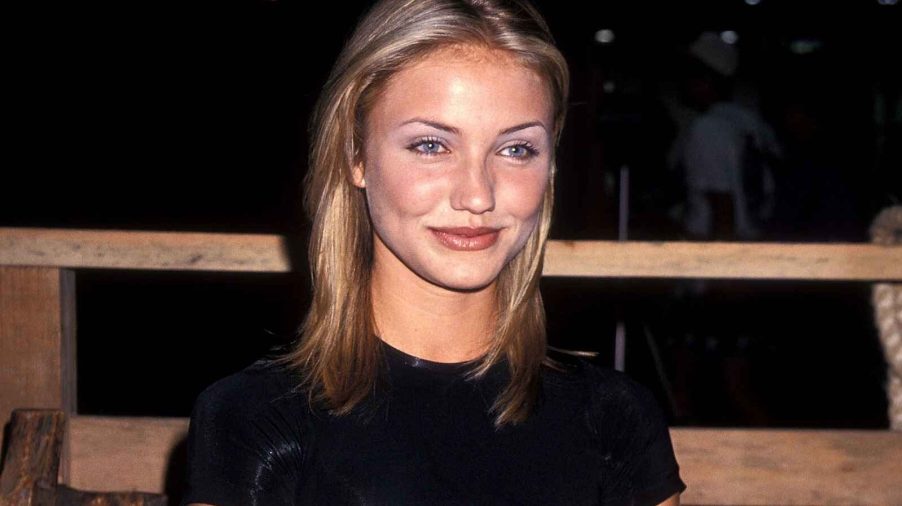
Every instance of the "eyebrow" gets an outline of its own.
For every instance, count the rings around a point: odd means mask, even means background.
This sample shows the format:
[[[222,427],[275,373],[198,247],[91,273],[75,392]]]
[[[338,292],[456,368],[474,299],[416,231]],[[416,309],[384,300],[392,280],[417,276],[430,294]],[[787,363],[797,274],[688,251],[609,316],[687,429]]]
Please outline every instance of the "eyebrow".
[[[400,127],[412,123],[420,123],[436,129],[448,132],[456,135],[460,135],[460,130],[457,128],[437,122],[421,118],[414,118],[401,123]],[[544,124],[540,121],[533,121],[516,125],[505,129],[499,132],[499,135],[506,135],[517,131],[536,126],[540,127],[547,130]]]
[[[503,130],[498,135],[504,135],[512,133],[521,130],[536,126],[543,128],[547,131],[547,129],[543,123],[539,121],[533,121],[513,126]]]

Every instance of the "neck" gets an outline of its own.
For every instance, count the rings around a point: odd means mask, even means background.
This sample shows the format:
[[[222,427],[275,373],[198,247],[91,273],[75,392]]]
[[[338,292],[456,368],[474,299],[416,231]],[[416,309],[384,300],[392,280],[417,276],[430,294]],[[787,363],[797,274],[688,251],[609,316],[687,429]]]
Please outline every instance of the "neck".
[[[462,362],[475,359],[485,353],[492,334],[495,310],[495,283],[481,289],[472,291],[457,291],[438,286],[417,276],[382,245],[377,245],[375,254],[371,285],[374,316],[378,335],[386,343],[408,354],[427,360],[438,362]]]

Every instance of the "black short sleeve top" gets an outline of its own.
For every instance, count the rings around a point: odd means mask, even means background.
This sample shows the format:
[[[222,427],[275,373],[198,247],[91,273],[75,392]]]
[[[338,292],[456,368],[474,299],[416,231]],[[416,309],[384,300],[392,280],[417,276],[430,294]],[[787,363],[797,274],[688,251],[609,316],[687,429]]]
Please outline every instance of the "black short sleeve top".
[[[386,387],[375,392],[358,412],[339,417],[309,405],[306,395],[296,390],[297,378],[289,370],[261,361],[212,385],[198,397],[191,418],[188,441],[188,490],[183,503],[206,503],[218,506],[257,505],[558,505],[653,505],[684,489],[664,417],[649,391],[622,373],[580,361],[561,371],[549,369],[543,374],[541,396],[536,409],[525,422],[496,429],[489,408],[505,382],[505,366],[499,365],[478,381],[465,378],[466,364],[429,363],[383,344],[386,363]]]

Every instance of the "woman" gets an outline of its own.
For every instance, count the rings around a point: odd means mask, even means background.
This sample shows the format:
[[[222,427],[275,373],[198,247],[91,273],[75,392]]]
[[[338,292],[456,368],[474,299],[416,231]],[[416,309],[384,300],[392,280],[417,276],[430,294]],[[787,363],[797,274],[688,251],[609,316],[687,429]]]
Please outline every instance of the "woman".
[[[314,222],[310,246],[315,296],[296,349],[278,361],[258,363],[209,387],[197,400],[189,434],[189,503],[221,506],[251,504],[676,504],[683,488],[663,417],[648,392],[621,374],[576,361],[553,361],[546,356],[544,317],[538,285],[552,202],[553,152],[563,124],[568,82],[566,65],[540,16],[526,2],[501,0],[383,0],[362,21],[340,56],[315,111],[306,204]]]

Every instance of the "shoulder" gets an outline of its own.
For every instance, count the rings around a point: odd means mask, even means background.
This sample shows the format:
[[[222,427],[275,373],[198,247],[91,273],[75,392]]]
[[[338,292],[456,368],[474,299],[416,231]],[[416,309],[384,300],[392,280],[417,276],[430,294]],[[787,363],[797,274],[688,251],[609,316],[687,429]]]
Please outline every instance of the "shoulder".
[[[619,411],[630,410],[639,413],[649,411],[659,411],[657,402],[649,389],[623,372],[595,364],[584,358],[568,357],[561,359],[555,355],[554,359],[558,367],[549,369],[546,374],[547,378],[546,384],[554,391],[567,391],[571,394],[578,393],[593,409],[606,411],[613,410]]]
[[[206,388],[197,396],[191,416],[192,424],[201,423],[218,426],[239,424],[243,420],[256,416],[264,412],[287,408],[291,402],[304,397],[295,391],[296,382],[289,371],[267,362],[258,361],[242,370],[220,379]]]
[[[658,504],[675,493],[685,490],[685,485],[680,478],[665,416],[654,396],[649,389],[622,372],[593,364],[585,360],[577,360],[561,370],[548,374],[550,389],[580,400],[578,408],[582,416],[583,426],[589,430],[604,458],[605,466],[603,488],[607,497],[616,498],[611,504]]]
[[[649,389],[623,372],[590,364],[585,365],[589,386],[592,391],[594,401],[602,408],[610,408],[614,407],[634,413],[649,416],[658,416],[659,412],[657,401]]]
[[[188,438],[188,473],[187,502],[217,504],[223,506],[235,504],[291,504],[294,484],[287,476],[294,476],[304,457],[305,425],[307,410],[306,396],[295,388],[296,383],[290,371],[266,362],[257,362],[243,370],[219,380],[207,388],[198,396],[192,412]]]
[[[668,432],[666,417],[652,392],[646,387],[622,372],[595,364],[585,359],[572,359],[560,369],[549,371],[545,383],[545,394],[558,410],[569,410],[581,416],[584,425],[601,445],[615,451],[640,452]]]
[[[234,440],[246,440],[281,435],[296,434],[305,420],[310,410],[306,395],[298,388],[300,382],[290,370],[269,362],[259,361],[242,370],[217,381],[200,393],[195,402],[191,417],[191,431],[202,438],[213,435]]]
[[[257,438],[269,433],[285,435],[296,434],[309,418],[310,409],[306,394],[299,389],[300,379],[291,371],[279,365],[264,361],[258,361],[240,371],[218,380],[200,393],[195,402],[191,417],[191,428],[236,439]]]
[[[268,361],[259,360],[242,370],[216,381],[200,393],[196,402],[196,406],[222,406],[231,408],[240,407],[244,410],[256,411],[291,398],[296,398],[301,395],[297,388],[299,380],[291,371],[284,367]]]

